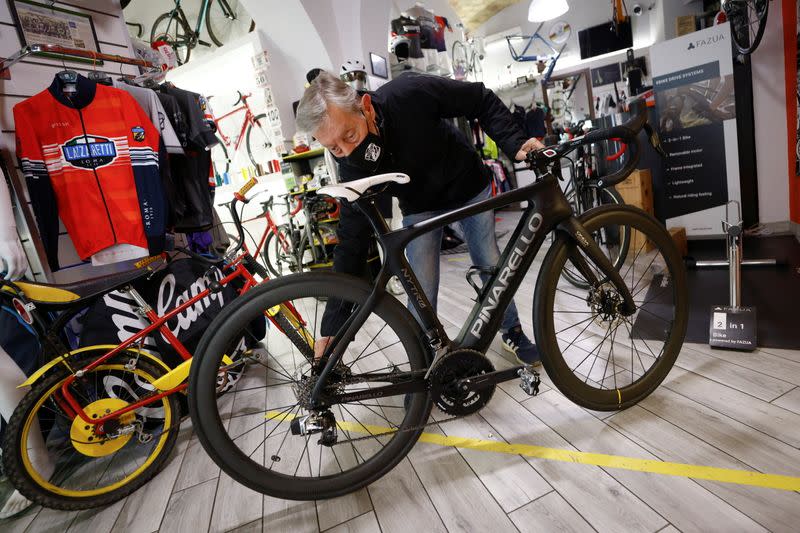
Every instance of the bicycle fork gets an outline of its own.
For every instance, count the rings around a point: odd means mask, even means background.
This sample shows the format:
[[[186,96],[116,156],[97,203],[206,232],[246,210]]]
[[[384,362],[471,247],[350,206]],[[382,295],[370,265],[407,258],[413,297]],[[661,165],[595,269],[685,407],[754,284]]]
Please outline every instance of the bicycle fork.
[[[557,228],[569,235],[569,260],[584,277],[592,287],[598,287],[604,283],[610,282],[618,292],[622,299],[619,310],[623,316],[630,316],[634,314],[636,309],[632,294],[619,273],[578,219],[573,216],[560,223]],[[605,277],[600,279],[579,250],[583,251]]]

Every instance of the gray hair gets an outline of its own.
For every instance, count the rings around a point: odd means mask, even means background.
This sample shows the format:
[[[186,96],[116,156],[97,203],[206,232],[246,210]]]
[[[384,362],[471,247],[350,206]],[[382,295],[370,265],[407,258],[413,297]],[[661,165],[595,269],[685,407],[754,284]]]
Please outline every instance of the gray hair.
[[[296,119],[296,124],[299,131],[314,134],[328,118],[328,105],[334,105],[344,110],[353,113],[359,113],[362,109],[357,91],[330,72],[322,71],[311,83],[304,93],[297,108]]]

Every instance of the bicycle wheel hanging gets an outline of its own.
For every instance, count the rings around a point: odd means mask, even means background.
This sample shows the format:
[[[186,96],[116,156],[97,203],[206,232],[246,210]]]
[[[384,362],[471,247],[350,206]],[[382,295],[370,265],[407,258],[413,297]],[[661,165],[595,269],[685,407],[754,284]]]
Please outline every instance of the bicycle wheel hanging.
[[[470,72],[471,76],[470,77],[472,81],[479,82],[483,82],[483,71],[481,62],[476,55],[473,56],[472,67]]]
[[[723,0],[723,9],[729,22],[733,39],[738,51],[744,55],[751,54],[759,45],[765,29],[769,5],[769,0]]]
[[[608,206],[599,208],[581,217],[585,229],[593,235],[610,228],[625,226],[636,231],[631,249],[619,271],[638,308],[632,316],[624,316],[620,310],[621,296],[611,283],[601,277],[598,284],[587,289],[578,289],[560,278],[573,253],[584,253],[562,238],[551,246],[541,268],[534,299],[534,325],[537,344],[544,355],[543,364],[556,387],[573,402],[593,410],[616,410],[631,406],[650,394],[663,380],[671,369],[683,343],[688,317],[688,290],[683,262],[668,232],[657,220],[630,206]],[[590,267],[598,275],[596,267]]]
[[[221,47],[225,43],[242,36],[245,34],[253,31],[255,27],[255,22],[249,16],[239,0],[210,0],[206,15],[206,27],[210,38],[215,45]]]
[[[242,334],[251,320],[281,302],[292,303],[303,317],[312,338],[335,334],[344,321],[329,321],[325,332],[320,329],[326,304],[348,311],[365,304],[371,289],[367,283],[353,277],[329,273],[314,272],[273,280],[256,288],[226,307],[209,328],[215,334],[203,336],[190,379],[189,401],[195,431],[208,454],[228,475],[251,489],[279,498],[301,500],[329,498],[352,492],[374,481],[395,466],[412,447],[422,430],[395,431],[402,428],[415,428],[426,421],[432,404],[426,392],[336,403],[332,395],[364,392],[400,380],[396,374],[412,371],[423,372],[427,365],[418,327],[408,311],[397,300],[386,298],[379,303],[348,347],[323,391],[333,402],[326,408],[310,412],[308,402],[318,374],[274,327],[262,342],[266,355],[257,365],[251,365],[233,392],[233,402],[226,402],[209,393],[226,343]],[[311,430],[305,435],[297,434],[301,423]]]
[[[64,366],[58,364],[50,374],[36,383],[18,405],[6,429],[3,445],[3,466],[14,485],[27,498],[44,506],[66,510],[84,509],[107,505],[123,498],[143,485],[161,470],[177,438],[180,410],[176,395],[167,396],[148,405],[127,413],[104,425],[105,433],[100,433],[97,426],[86,423],[76,415],[65,399],[61,389],[65,380],[72,375]],[[164,370],[133,352],[125,351],[87,372],[68,386],[71,394],[90,417],[95,418],[133,403],[155,390],[153,382],[165,374]],[[93,358],[85,356],[74,362],[76,368],[88,364]],[[107,352],[108,347],[87,351],[97,357]],[[129,362],[138,358],[135,368],[129,366]]]
[[[151,44],[157,41],[165,41],[174,49],[179,66],[188,62],[191,54],[193,34],[191,28],[185,26],[179,16],[171,12],[163,14],[157,18],[152,27],[150,39]]]
[[[249,125],[246,132],[246,143],[248,155],[253,165],[260,164],[265,166],[273,152],[271,138],[267,131],[268,127],[268,120],[266,114],[261,114],[254,117],[254,122]]]
[[[627,225],[604,227],[593,234],[595,241],[611,260],[613,266],[619,270],[624,263],[630,247],[631,231]],[[616,190],[609,188],[587,188],[577,194],[574,187],[571,187],[564,193],[572,206],[576,216],[586,212],[593,208],[605,205],[624,205],[624,201]],[[589,286],[584,278],[573,265],[568,263],[562,271],[562,276],[573,285],[580,288],[588,288]]]
[[[453,71],[454,79],[459,80],[465,80],[467,76],[469,59],[468,56],[468,52],[466,47],[460,40],[453,43],[452,53]]]

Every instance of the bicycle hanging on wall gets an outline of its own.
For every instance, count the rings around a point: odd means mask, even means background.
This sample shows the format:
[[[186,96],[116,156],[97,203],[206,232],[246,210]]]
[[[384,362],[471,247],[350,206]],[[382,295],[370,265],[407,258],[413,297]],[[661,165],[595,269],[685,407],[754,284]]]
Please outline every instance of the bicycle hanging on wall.
[[[189,61],[192,50],[198,46],[210,47],[211,43],[201,39],[201,34],[204,23],[209,37],[213,44],[219,47],[223,46],[224,42],[237,37],[244,33],[253,31],[255,24],[253,20],[248,17],[239,17],[242,10],[240,0],[202,0],[194,30],[181,4],[182,0],[174,0],[175,5],[172,10],[159,16],[153,24],[151,31],[150,42],[166,41],[175,51],[178,62],[181,65]]]

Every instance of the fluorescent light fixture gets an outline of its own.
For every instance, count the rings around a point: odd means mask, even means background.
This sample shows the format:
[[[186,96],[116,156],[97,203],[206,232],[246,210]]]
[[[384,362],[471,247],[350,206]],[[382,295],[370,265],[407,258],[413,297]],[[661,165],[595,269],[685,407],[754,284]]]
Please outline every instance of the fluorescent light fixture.
[[[528,12],[528,20],[532,22],[542,22],[551,20],[563,15],[568,11],[569,7],[566,0],[532,0]]]

